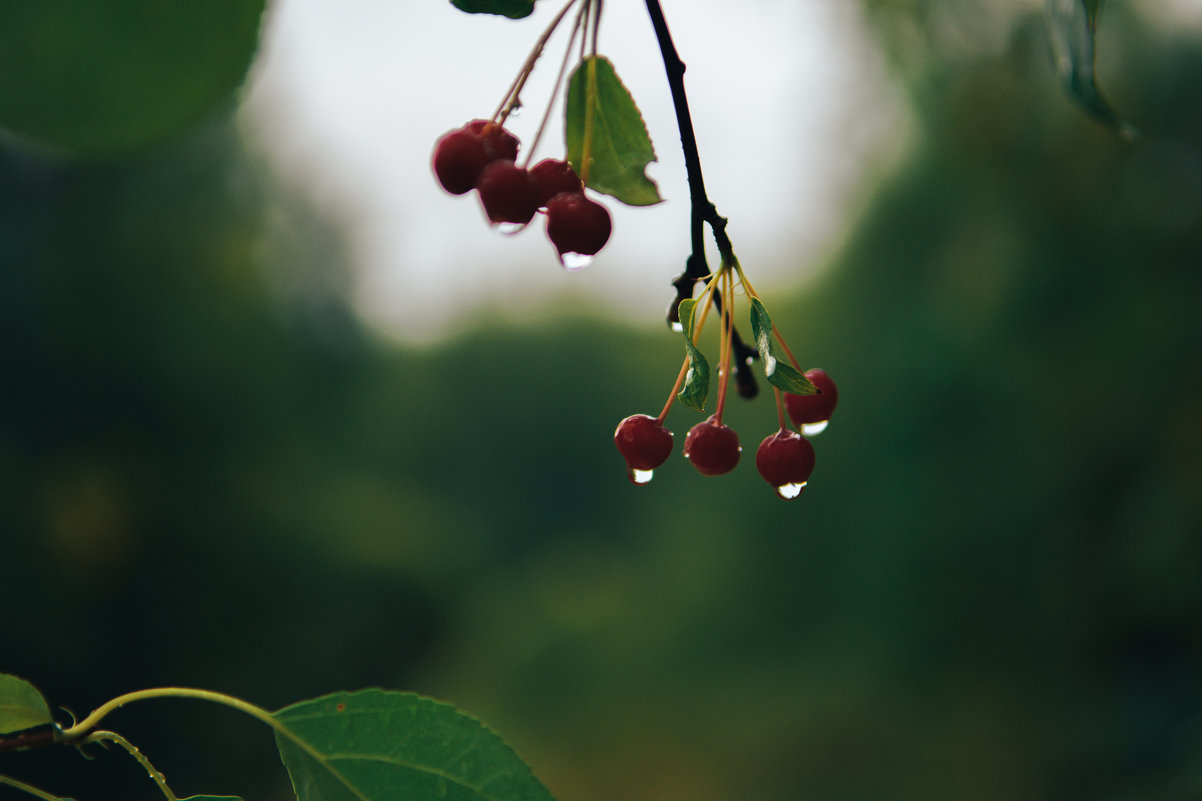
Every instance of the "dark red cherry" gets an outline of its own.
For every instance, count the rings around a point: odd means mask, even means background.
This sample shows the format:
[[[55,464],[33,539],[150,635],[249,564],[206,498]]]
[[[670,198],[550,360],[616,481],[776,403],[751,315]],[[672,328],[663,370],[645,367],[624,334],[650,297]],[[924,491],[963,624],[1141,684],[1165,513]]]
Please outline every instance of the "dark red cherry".
[[[532,219],[539,205],[536,190],[528,171],[509,160],[491,162],[481,173],[477,181],[477,190],[485,211],[492,223],[510,223],[524,225]]]
[[[551,198],[562,192],[583,193],[583,186],[579,177],[570,164],[564,161],[553,159],[544,159],[530,168],[530,173],[539,193],[540,208],[545,206]]]
[[[815,368],[805,372],[806,378],[819,390],[819,394],[807,395],[786,394],[785,399],[786,409],[791,420],[798,426],[818,424],[830,419],[837,404],[838,392],[835,383],[823,369]]]
[[[609,213],[604,206],[591,200],[580,192],[561,192],[550,199],[546,204],[547,226],[547,235],[561,255],[565,253],[576,253],[589,256],[596,254],[606,243],[612,231],[612,223]]]
[[[815,456],[813,448],[809,441],[794,431],[783,428],[775,434],[767,437],[760,443],[756,453],[756,464],[758,472],[777,492],[780,497],[790,499],[799,495],[813,471],[815,464]]]
[[[459,129],[446,134],[437,142],[433,156],[433,170],[439,182],[447,192],[458,195],[466,193],[475,187],[478,176],[492,159],[487,153],[483,139],[477,134],[464,129]]]
[[[719,423],[712,417],[690,428],[684,443],[684,454],[699,472],[707,476],[721,475],[730,472],[738,463],[741,450],[737,435],[730,427]]]
[[[650,476],[639,476],[635,472],[648,473],[663,464],[670,454],[673,443],[673,434],[656,418],[642,414],[636,414],[623,419],[616,428],[614,437],[615,445],[625,460],[631,480],[635,483],[646,483]]]
[[[509,160],[516,161],[517,154],[519,149],[519,141],[515,136],[498,124],[485,120],[476,119],[467,124],[464,128],[480,136],[484,143],[486,152],[491,160]]]

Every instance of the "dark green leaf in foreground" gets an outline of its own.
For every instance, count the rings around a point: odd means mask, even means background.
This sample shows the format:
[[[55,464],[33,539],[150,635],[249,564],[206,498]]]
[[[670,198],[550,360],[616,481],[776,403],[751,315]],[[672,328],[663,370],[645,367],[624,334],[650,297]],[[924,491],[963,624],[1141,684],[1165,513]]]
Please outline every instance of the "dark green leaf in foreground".
[[[242,801],[244,800],[237,796],[224,796],[202,795],[198,795],[180,799],[178,801]]]
[[[1133,127],[1121,119],[1098,89],[1096,71],[1096,29],[1100,0],[1047,0],[1052,46],[1061,80],[1066,90],[1086,108],[1094,117],[1118,130],[1124,137],[1133,138],[1139,134]]]
[[[39,726],[54,723],[49,708],[42,694],[30,683],[12,675],[0,674],[0,734],[8,734]]]
[[[751,300],[751,322],[758,351],[763,364],[766,378],[772,385],[786,392],[800,395],[815,394],[818,390],[802,373],[790,365],[778,360],[774,353],[773,342],[773,324],[764,304],[757,298]]]
[[[684,384],[677,396],[681,402],[699,411],[703,411],[709,388],[710,368],[704,356],[695,345],[693,339],[694,319],[697,300],[691,298],[681,301],[678,307],[679,317],[683,328],[689,365]]]
[[[0,17],[0,128],[76,152],[109,153],[132,150],[180,132],[229,99],[243,81],[256,52],[264,0],[204,0],[200,2],[147,2],[143,0],[10,0]]]
[[[552,801],[549,793],[512,749],[497,735],[479,721],[452,706],[410,693],[374,689],[348,693],[337,693],[294,704],[273,715],[299,742],[277,730],[276,737],[281,756],[300,801],[423,801],[442,798],[446,801]]]
[[[534,0],[452,0],[452,4],[457,8],[468,13],[485,13],[501,15],[514,19],[522,18],[530,15],[534,8]]]
[[[636,206],[650,205],[662,201],[656,186],[645,174],[646,165],[655,159],[655,153],[641,114],[630,94],[617,76],[611,63],[603,57],[591,57],[583,61],[573,73],[568,87],[565,120],[565,137],[568,160],[578,172],[583,175],[582,162],[586,129],[591,121],[592,133],[587,185],[596,191],[611,195],[623,203]]]

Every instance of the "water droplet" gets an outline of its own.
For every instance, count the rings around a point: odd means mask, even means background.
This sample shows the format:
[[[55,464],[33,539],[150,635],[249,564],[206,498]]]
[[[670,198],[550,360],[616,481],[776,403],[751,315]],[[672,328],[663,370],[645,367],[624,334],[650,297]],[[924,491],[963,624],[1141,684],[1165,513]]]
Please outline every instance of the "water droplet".
[[[503,235],[514,235],[522,231],[529,223],[500,222],[495,225],[495,229]]]
[[[814,436],[823,432],[827,427],[829,423],[829,420],[825,420],[819,422],[802,424],[801,433],[806,436]]]
[[[629,477],[632,482],[637,485],[643,485],[651,481],[653,477],[653,470],[647,470],[629,469],[628,472]]]
[[[780,498],[788,500],[795,498],[803,491],[808,482],[794,483],[782,485],[776,488],[776,492]]]
[[[673,332],[679,333],[683,333],[684,329],[683,324],[679,321],[673,321],[670,325]]]
[[[572,272],[582,270],[592,264],[595,256],[571,252],[560,253],[560,259],[561,263],[565,269]]]

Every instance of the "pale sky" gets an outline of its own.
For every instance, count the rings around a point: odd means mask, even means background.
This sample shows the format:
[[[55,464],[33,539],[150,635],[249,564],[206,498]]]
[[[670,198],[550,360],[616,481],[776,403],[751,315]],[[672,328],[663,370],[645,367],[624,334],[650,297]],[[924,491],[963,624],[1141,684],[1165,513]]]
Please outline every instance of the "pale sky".
[[[429,169],[434,140],[472,118],[490,117],[543,27],[561,6],[559,0],[541,0],[534,15],[521,21],[458,12],[445,0],[277,0],[268,20],[263,51],[251,81],[243,114],[244,125],[289,191],[302,191],[347,230],[354,261],[356,307],[371,325],[407,341],[427,341],[455,330],[467,314],[486,308],[520,317],[565,292],[636,323],[659,321],[688,251],[688,196],[678,134],[663,69],[644,5],[636,0],[608,0],[601,28],[599,52],[609,57],[643,112],[659,160],[648,168],[666,202],[653,207],[631,208],[600,195],[614,217],[614,235],[591,267],[576,274],[561,269],[539,221],[515,237],[489,230],[474,194],[454,198],[440,190]],[[663,8],[687,71],[686,81],[709,194],[725,217],[741,263],[760,292],[802,281],[838,244],[866,186],[900,156],[911,134],[907,115],[862,19],[861,3],[841,0],[664,0]],[[525,144],[533,138],[567,41],[562,33],[553,38],[523,95],[525,110],[508,125]],[[561,113],[552,123],[535,157],[563,157]]]

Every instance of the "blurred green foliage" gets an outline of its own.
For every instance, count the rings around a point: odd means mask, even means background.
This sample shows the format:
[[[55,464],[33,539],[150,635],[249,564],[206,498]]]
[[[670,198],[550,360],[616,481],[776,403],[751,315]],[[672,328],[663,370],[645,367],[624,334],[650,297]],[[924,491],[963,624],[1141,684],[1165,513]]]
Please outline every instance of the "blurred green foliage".
[[[273,707],[336,689],[380,684],[442,696],[480,715],[508,738],[560,799],[1095,800],[1197,798],[1202,791],[1202,281],[1202,45],[1153,37],[1129,16],[1109,93],[1146,137],[1129,147],[1062,98],[1036,21],[1017,26],[997,51],[904,50],[889,24],[881,30],[897,54],[920,124],[919,143],[904,167],[880,188],[837,262],[804,294],[767,300],[805,366],[825,366],[840,383],[841,409],[819,439],[816,478],[798,502],[781,503],[746,463],[726,479],[701,479],[676,456],[647,488],[631,488],[608,438],[623,415],[657,409],[680,360],[680,340],[656,321],[640,332],[569,316],[518,329],[468,321],[460,338],[423,351],[399,348],[364,332],[346,305],[338,232],[272,187],[222,120],[156,152],[104,165],[49,160],[8,143],[0,154],[0,569],[8,611],[0,624],[0,670],[22,675],[78,714],[122,691],[159,684],[204,685]],[[143,748],[180,790],[278,797],[284,784],[268,734],[231,714],[179,705],[124,710],[111,724]],[[0,770],[82,799],[155,797],[155,788],[127,760],[35,752],[4,756]],[[774,424],[764,399],[728,412],[748,451]],[[668,419],[680,437],[694,418],[683,408]]]

